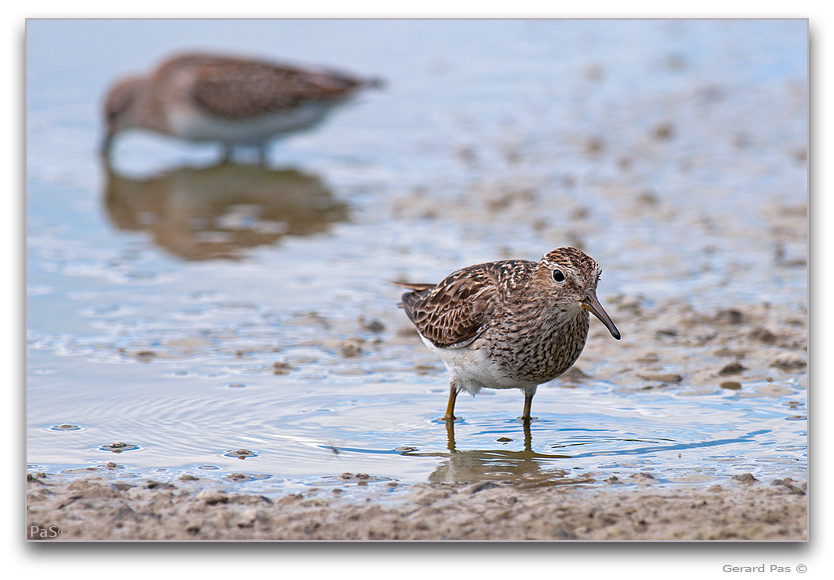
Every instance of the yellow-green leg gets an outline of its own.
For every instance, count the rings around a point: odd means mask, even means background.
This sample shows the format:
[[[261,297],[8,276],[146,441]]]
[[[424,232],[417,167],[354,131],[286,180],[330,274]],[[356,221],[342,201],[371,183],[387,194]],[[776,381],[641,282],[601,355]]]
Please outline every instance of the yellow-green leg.
[[[523,413],[521,417],[522,421],[530,421],[531,417],[531,407],[533,398],[535,394],[535,390],[531,392],[525,392],[525,399]]]
[[[446,412],[443,419],[447,421],[452,421],[455,419],[454,414],[454,409],[457,395],[458,391],[456,386],[453,381],[450,385],[450,392]]]

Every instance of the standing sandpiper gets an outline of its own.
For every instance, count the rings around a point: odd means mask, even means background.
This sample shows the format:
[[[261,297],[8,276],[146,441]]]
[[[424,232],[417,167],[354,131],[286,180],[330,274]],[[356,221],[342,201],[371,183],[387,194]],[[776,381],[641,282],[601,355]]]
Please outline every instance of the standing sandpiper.
[[[122,131],[133,128],[145,129],[191,141],[214,141],[224,144],[226,158],[231,156],[232,146],[257,146],[263,161],[267,143],[277,136],[307,129],[321,122],[332,108],[345,102],[362,88],[382,85],[378,79],[360,79],[341,73],[301,68],[248,58],[193,53],[175,56],[165,61],[147,75],[124,78],[112,86],[107,95],[104,107],[106,131],[102,152],[108,154],[115,136]]]
[[[552,250],[538,262],[523,260],[496,261],[472,266],[454,272],[437,284],[395,283],[412,290],[402,296],[402,306],[426,345],[441,357],[450,373],[450,393],[444,420],[452,421],[457,394],[463,389],[475,396],[482,388],[518,388],[525,392],[525,400],[522,420],[529,421],[532,401],[538,385],[558,377],[573,365],[583,351],[589,328],[589,312],[593,313],[608,329],[615,339],[620,339],[620,333],[597,299],[596,289],[602,271],[594,260],[578,249],[566,247]]]

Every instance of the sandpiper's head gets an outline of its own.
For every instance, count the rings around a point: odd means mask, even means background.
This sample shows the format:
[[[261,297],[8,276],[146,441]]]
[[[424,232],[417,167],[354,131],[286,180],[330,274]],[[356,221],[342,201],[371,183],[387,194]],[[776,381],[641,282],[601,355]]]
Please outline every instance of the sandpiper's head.
[[[135,105],[143,80],[139,77],[129,77],[119,81],[110,88],[105,99],[103,110],[105,126],[105,136],[102,145],[102,152],[106,154],[110,151],[113,139],[120,131],[138,126],[138,119]]]
[[[542,258],[538,265],[536,278],[549,290],[549,294],[557,303],[579,306],[592,313],[605,325],[615,339],[620,339],[620,333],[600,303],[596,295],[596,288],[602,272],[598,264],[584,252],[572,247],[563,247],[551,251]]]

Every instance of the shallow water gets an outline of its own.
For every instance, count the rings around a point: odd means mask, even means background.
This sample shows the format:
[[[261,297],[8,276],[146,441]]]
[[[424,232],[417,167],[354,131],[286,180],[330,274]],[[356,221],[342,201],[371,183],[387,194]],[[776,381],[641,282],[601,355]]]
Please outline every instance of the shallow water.
[[[457,400],[461,419],[451,433],[440,420],[447,392],[446,372],[409,330],[391,280],[435,281],[460,266],[507,257],[535,259],[559,245],[582,245],[605,269],[599,296],[640,296],[646,305],[678,298],[699,309],[766,302],[804,314],[807,285],[803,228],[785,245],[772,242],[773,215],[806,204],[806,35],[803,21],[200,21],[196,22],[30,21],[27,30],[27,452],[30,469],[73,473],[93,469],[166,480],[187,473],[265,492],[354,481],[358,472],[373,482],[510,480],[528,485],[553,485],[650,473],[662,483],[702,483],[749,471],[760,478],[806,477],[806,371],[745,384],[742,390],[675,387],[644,392],[634,380],[557,380],[538,389],[529,433],[517,419],[523,399],[518,391],[490,391]],[[388,79],[385,91],[367,93],[313,131],[273,145],[268,168],[245,163],[217,164],[218,149],[139,134],[123,136],[108,168],[96,154],[101,131],[97,108],[109,82],[123,73],[146,69],[173,50],[206,47],[337,67]],[[615,320],[625,336],[641,322],[638,317]]]

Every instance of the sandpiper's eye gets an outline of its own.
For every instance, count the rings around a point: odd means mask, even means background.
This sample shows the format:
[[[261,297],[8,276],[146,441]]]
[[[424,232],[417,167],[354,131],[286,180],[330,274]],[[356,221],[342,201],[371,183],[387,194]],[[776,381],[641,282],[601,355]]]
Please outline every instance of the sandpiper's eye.
[[[553,271],[553,279],[557,282],[563,282],[565,279],[563,272],[557,269]]]

